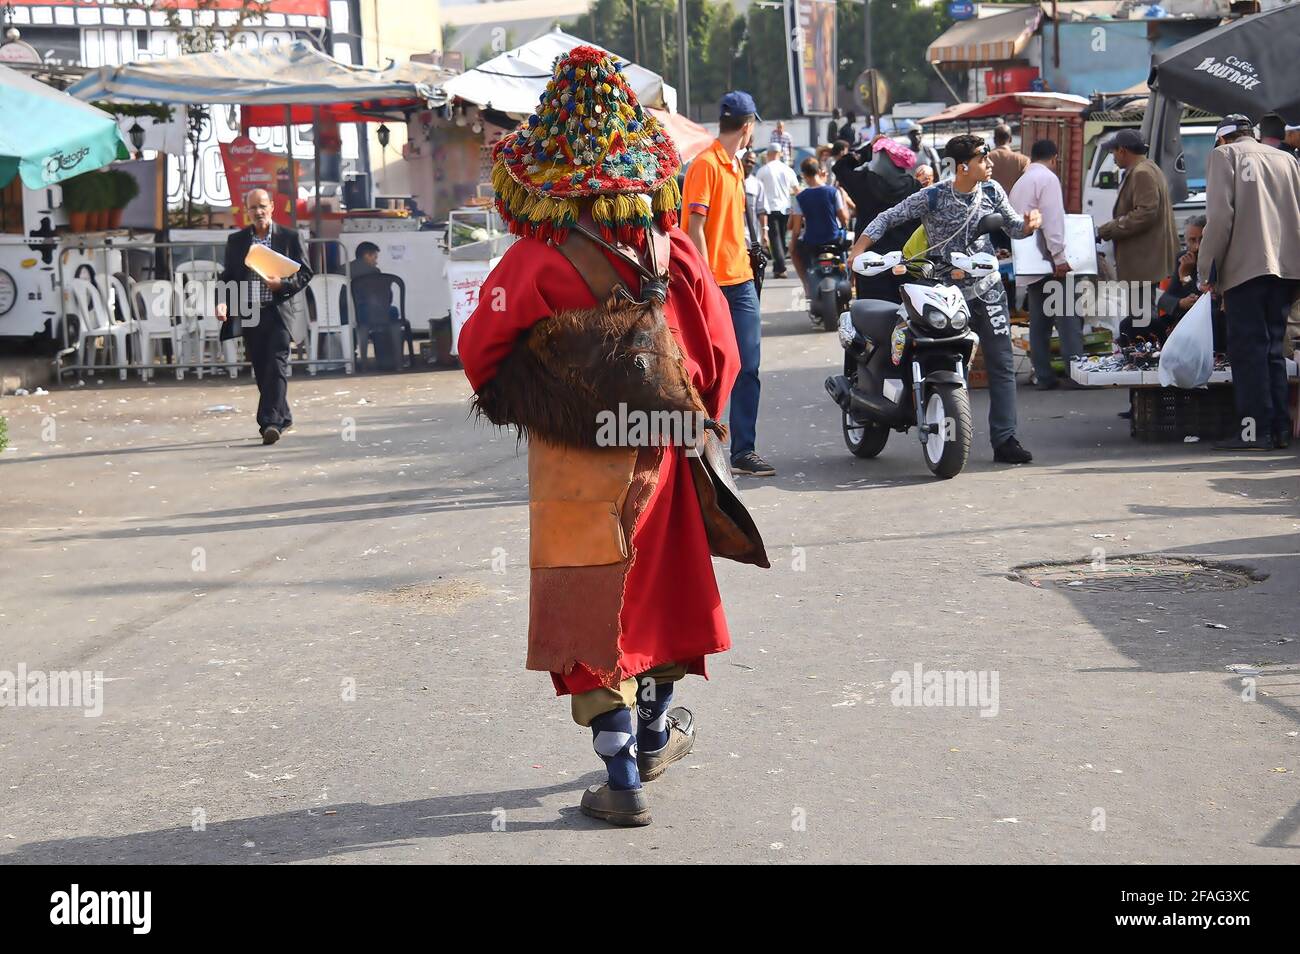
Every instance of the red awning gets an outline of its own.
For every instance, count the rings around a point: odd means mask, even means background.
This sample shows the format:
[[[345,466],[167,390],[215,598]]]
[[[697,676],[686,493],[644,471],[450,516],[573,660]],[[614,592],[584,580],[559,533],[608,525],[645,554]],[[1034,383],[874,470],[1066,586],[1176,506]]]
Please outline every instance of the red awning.
[[[362,102],[331,103],[318,106],[299,104],[290,107],[292,124],[310,124],[316,121],[315,109],[320,109],[321,118],[331,118],[340,123],[384,122],[386,117],[367,114],[397,111],[403,109],[423,106],[424,101],[417,98],[404,99],[391,99]],[[282,126],[286,124],[286,107],[277,105],[245,106],[241,108],[242,122],[248,127]]]
[[[922,124],[933,124],[1019,114],[1026,108],[1082,107],[1089,104],[1085,97],[1059,93],[1033,93],[1020,92],[995,95],[979,103],[958,103],[936,114],[917,121]]]
[[[654,108],[646,107],[666,129],[681,154],[683,163],[689,162],[710,145],[714,137],[705,127],[680,114]]]

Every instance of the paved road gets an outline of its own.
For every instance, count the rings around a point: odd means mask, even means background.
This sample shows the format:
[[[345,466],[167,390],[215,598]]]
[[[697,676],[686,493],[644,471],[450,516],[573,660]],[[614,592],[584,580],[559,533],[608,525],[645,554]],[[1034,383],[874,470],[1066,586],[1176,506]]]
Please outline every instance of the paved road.
[[[952,483],[930,479],[914,442],[897,436],[875,462],[849,456],[821,382],[840,357],[833,335],[810,332],[798,313],[767,315],[760,446],[781,471],[749,492],[775,560],[773,570],[718,565],[736,646],[682,692],[702,726],[693,756],[650,787],[655,826],[633,832],[607,829],[575,813],[580,789],[599,778],[587,731],[573,726],[545,676],[522,671],[527,598],[525,468],[514,442],[467,420],[465,380],[458,372],[291,380],[298,427],[273,449],[255,442],[249,381],[91,387],[1,402],[15,445],[0,465],[0,670],[102,670],[105,680],[102,716],[65,708],[0,709],[0,860],[11,862],[392,862],[561,860],[971,862],[1295,862],[1300,846],[1300,784],[1297,614],[1300,465],[1296,454],[1216,456],[1203,445],[1138,445],[1117,418],[1125,393],[1021,392],[1022,438],[1038,457],[1031,467],[994,466],[987,443],[985,394],[976,392],[977,442],[968,470]],[[1008,571],[1028,561],[1089,559],[1100,546],[1108,558],[1155,551],[1248,564],[1269,578],[1230,592],[1100,592],[1011,582]],[[892,675],[916,667],[997,674],[996,707],[891,705]],[[1264,665],[1249,703],[1231,664]],[[791,292],[779,285],[764,296],[778,310]]]

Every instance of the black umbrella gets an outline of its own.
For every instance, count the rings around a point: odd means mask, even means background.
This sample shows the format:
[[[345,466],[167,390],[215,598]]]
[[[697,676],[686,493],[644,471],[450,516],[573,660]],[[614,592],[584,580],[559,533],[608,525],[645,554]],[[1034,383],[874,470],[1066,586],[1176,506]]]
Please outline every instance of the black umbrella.
[[[1272,10],[1240,18],[1154,54],[1148,84],[1168,97],[1218,115],[1241,112],[1256,121],[1272,112],[1290,123],[1300,122],[1300,50],[1296,47],[1300,31],[1300,3],[1292,3]]]

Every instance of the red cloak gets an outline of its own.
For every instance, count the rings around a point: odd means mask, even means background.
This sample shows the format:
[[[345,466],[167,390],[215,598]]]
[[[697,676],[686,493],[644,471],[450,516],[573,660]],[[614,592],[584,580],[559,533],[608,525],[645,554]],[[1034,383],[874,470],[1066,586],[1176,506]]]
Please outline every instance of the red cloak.
[[[631,539],[636,556],[627,572],[619,621],[619,680],[665,663],[685,663],[689,672],[705,675],[704,656],[730,648],[730,639],[689,468],[681,449],[663,455],[658,482]],[[511,246],[481,287],[478,306],[461,331],[458,346],[465,372],[475,391],[490,380],[518,337],[535,323],[560,311],[593,308],[597,303],[580,275],[561,252],[540,240],[522,237]],[[712,417],[719,417],[740,368],[739,356],[727,301],[691,240],[678,228],[669,231],[671,250],[665,318],[683,351],[692,380]],[[558,694],[583,692],[607,683],[581,662],[568,674],[552,673]],[[640,284],[630,267],[606,253],[630,288]]]

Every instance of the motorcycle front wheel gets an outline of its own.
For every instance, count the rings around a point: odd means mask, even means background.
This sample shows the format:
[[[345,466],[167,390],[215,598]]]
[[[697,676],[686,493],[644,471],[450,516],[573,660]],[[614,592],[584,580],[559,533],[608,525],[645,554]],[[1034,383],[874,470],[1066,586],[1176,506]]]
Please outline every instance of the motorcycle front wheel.
[[[973,436],[972,419],[968,392],[964,387],[954,384],[935,385],[926,391],[925,422],[931,429],[923,446],[923,456],[932,474],[942,479],[950,479],[960,473],[968,458]]]
[[[861,423],[853,420],[849,412],[845,410],[842,414],[842,423],[845,442],[851,453],[860,458],[875,458],[884,449],[890,434],[890,427],[870,422]]]

